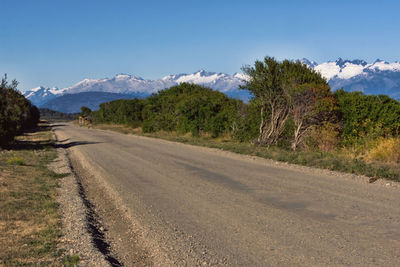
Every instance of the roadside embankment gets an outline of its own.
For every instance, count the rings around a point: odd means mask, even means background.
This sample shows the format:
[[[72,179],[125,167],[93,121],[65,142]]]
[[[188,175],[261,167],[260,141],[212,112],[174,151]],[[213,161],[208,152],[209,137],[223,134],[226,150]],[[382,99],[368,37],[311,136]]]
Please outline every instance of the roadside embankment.
[[[88,216],[90,212],[84,202],[76,175],[72,173],[66,151],[64,147],[65,142],[57,142],[49,124],[41,123],[37,129],[27,132],[21,136],[16,137],[16,141],[8,148],[0,151],[0,248],[0,265],[11,266],[32,265],[39,266],[76,266],[108,266],[109,264],[105,259],[104,255],[98,251],[93,241],[93,236],[88,229]]]
[[[53,147],[52,135],[49,126],[41,123],[35,131],[28,132],[21,136],[17,137],[13,145],[0,152],[0,265],[10,266],[45,265],[62,265],[62,251],[58,248],[57,244],[61,237],[61,214],[57,200],[57,188],[64,173],[55,173],[46,167],[56,158],[56,152]]]

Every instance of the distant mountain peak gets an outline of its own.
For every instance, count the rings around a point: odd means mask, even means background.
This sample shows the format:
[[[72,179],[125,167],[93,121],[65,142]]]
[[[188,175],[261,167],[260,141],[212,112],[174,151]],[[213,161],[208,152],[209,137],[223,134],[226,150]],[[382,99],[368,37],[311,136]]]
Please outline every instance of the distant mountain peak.
[[[351,60],[346,60],[346,62],[348,62],[352,64],[366,66],[368,63],[364,60],[358,59],[354,59],[356,60],[353,60],[349,61]]]
[[[384,60],[382,60],[378,58],[378,59],[375,60],[374,63],[379,63],[390,64],[390,63]]]
[[[37,91],[45,89],[43,86],[39,86],[39,87],[34,88],[29,91],[36,92],[37,92]]]
[[[114,78],[113,76],[113,79],[118,79],[133,80],[145,80],[141,77],[129,74],[119,73],[121,74],[117,74]]]
[[[343,62],[344,60],[340,57],[338,57],[335,62],[339,64]]]
[[[310,67],[311,68],[313,68],[318,65],[318,63],[314,61],[311,61],[306,58],[302,58],[300,61],[301,63],[306,65]]]
[[[196,72],[192,74],[197,75],[201,77],[209,76],[217,74],[218,73],[210,72],[205,71],[207,70],[201,69]],[[191,75],[189,74],[183,74],[186,75]]]

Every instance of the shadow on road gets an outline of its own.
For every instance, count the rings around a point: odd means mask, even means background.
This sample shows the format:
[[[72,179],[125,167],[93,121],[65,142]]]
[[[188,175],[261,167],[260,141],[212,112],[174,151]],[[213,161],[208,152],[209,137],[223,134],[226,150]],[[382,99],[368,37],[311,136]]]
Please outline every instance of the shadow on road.
[[[59,124],[50,124],[49,127],[59,127],[68,126],[66,124],[62,124],[58,123]]]
[[[102,142],[97,142],[81,141],[74,141],[76,142],[71,142],[63,144],[54,144],[54,147],[57,148],[64,148],[64,149],[76,146],[82,145],[97,144]]]
[[[51,141],[21,141],[17,140],[11,145],[10,145],[9,149],[18,150],[37,150],[49,148],[53,147],[56,148],[68,148],[76,146],[84,145],[97,144],[101,142],[80,141],[70,142],[61,144],[59,143],[55,143]],[[68,139],[64,140],[62,141],[64,142],[68,140]]]
[[[49,123],[45,123],[41,122],[38,127],[26,130],[24,133],[28,133],[41,132],[48,131],[55,127],[60,127],[67,126],[67,124],[59,123],[55,123],[51,124]]]
[[[9,150],[11,149],[14,150],[37,150],[55,148],[68,148],[76,146],[84,145],[97,144],[101,142],[83,141],[79,141],[67,142],[71,139],[68,138],[54,142],[54,140],[42,140],[28,140],[35,138],[31,138],[22,138],[26,140],[17,140],[21,138],[17,138],[12,142],[2,148]],[[25,131],[24,134],[27,134],[29,136],[35,133],[50,131],[54,127],[59,127],[66,126],[66,124],[59,123],[57,124],[40,123],[36,128],[30,129]]]

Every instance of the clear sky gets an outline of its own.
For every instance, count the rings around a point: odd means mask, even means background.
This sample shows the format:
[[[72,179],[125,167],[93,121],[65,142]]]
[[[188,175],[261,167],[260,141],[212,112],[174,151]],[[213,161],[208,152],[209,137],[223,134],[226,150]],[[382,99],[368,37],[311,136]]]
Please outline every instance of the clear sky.
[[[209,71],[230,73],[239,72],[241,67],[267,55],[282,59],[298,59],[303,57],[320,62],[341,58],[348,59],[363,59],[370,62],[378,58],[390,61],[400,61],[400,1],[370,0],[271,1],[231,0],[164,1],[80,0],[53,0],[49,1],[35,0],[0,0],[0,75],[6,73],[20,82],[19,90],[24,90],[39,86],[52,87],[68,87],[85,78],[109,78],[119,73],[128,73],[148,79],[157,79],[169,74],[189,73],[202,69]]]

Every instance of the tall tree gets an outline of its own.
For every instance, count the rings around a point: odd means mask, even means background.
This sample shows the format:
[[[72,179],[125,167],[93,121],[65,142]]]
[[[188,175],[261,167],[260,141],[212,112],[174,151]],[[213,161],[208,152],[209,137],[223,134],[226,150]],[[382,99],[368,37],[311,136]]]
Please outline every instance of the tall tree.
[[[263,61],[256,61],[254,67],[248,66],[242,68],[243,72],[248,75],[249,78],[241,88],[249,90],[254,97],[252,100],[259,108],[261,119],[259,129],[259,135],[257,140],[258,144],[263,145],[276,144],[284,129],[286,123],[293,110],[291,93],[297,92],[296,88],[305,84],[309,84],[313,83],[327,85],[326,80],[321,77],[321,75],[300,62],[295,62],[288,60],[280,62],[272,57],[265,57]]]
[[[289,106],[288,97],[283,87],[282,65],[273,58],[271,57],[265,57],[264,62],[258,61],[255,62],[254,67],[247,66],[243,68],[243,72],[250,77],[242,87],[242,89],[248,89],[254,97],[252,101],[259,107],[260,117],[259,135],[257,140],[258,144],[271,144],[276,142],[283,129],[284,124],[288,118],[289,112]]]

